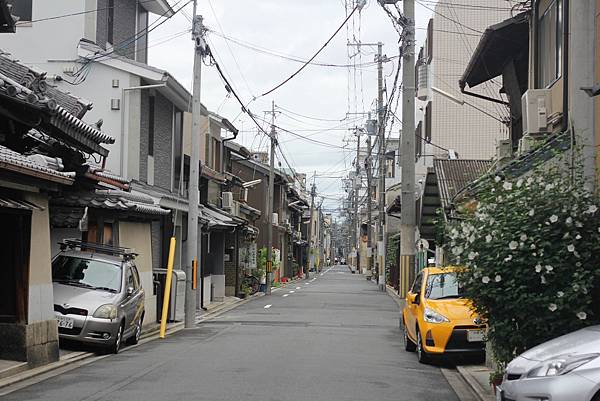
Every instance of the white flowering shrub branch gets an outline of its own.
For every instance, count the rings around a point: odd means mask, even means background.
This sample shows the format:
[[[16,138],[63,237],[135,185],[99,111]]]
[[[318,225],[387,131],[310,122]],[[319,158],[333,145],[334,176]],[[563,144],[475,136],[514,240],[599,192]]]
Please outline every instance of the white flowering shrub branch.
[[[463,219],[446,224],[441,237],[455,262],[466,267],[459,276],[467,297],[472,300],[476,311],[487,319],[495,357],[501,365],[525,350],[545,341],[600,320],[598,292],[600,272],[600,212],[597,198],[585,188],[583,178],[564,169],[537,168],[529,176],[510,180],[497,176],[490,180],[476,196],[477,200],[461,211]]]

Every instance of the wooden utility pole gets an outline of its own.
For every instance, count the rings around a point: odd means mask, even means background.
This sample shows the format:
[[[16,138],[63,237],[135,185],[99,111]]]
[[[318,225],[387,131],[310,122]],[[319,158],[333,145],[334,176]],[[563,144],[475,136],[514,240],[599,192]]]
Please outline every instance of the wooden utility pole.
[[[266,276],[265,295],[271,295],[271,286],[273,266],[273,237],[274,189],[274,162],[276,145],[277,143],[275,125],[275,108],[274,101],[272,101],[272,119],[270,135],[270,157],[269,178],[267,200],[267,215],[268,219],[267,236],[267,249],[266,272]]]

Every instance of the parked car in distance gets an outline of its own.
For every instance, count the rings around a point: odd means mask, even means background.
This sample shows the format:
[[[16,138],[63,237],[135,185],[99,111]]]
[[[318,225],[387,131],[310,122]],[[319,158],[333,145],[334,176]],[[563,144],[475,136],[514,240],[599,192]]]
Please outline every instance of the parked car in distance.
[[[472,309],[470,301],[462,297],[455,267],[438,268],[428,267],[418,273],[412,287],[408,293],[401,317],[403,325],[405,347],[407,351],[417,351],[418,360],[422,363],[428,363],[433,356],[450,355],[473,355],[481,358],[485,358],[485,342],[486,326]]]
[[[542,400],[563,401],[600,401],[600,325],[588,327],[548,341],[528,350],[511,361],[507,366],[502,384],[497,388],[496,395],[497,400],[508,401]]]
[[[52,276],[54,295],[54,311],[58,323],[59,339],[70,340],[100,347],[105,352],[118,353],[124,340],[134,344],[139,341],[144,315],[144,292],[134,260],[136,254],[127,249],[103,245],[84,243],[77,240],[66,240],[61,243],[61,252],[52,259]]]

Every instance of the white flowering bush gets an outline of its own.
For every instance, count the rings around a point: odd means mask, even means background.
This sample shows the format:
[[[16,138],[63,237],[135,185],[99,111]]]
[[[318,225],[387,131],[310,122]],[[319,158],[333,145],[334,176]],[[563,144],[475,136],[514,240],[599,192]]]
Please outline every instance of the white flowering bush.
[[[445,246],[454,262],[466,267],[458,276],[465,289],[465,296],[471,299],[477,312],[488,320],[489,334],[496,359],[501,365],[511,360],[516,355],[540,343],[590,324],[600,322],[600,212],[597,198],[585,188],[582,177],[556,169],[538,169],[529,176],[510,180],[496,175],[476,194],[476,200],[462,210],[464,219],[446,224],[443,235]]]

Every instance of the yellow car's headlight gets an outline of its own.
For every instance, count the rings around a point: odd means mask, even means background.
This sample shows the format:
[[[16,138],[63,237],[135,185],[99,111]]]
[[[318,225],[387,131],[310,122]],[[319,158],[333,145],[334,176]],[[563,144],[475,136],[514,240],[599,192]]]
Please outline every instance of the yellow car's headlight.
[[[426,307],[424,311],[424,313],[423,318],[425,322],[437,324],[438,323],[450,322],[449,321],[446,317],[439,313],[427,307]]]

